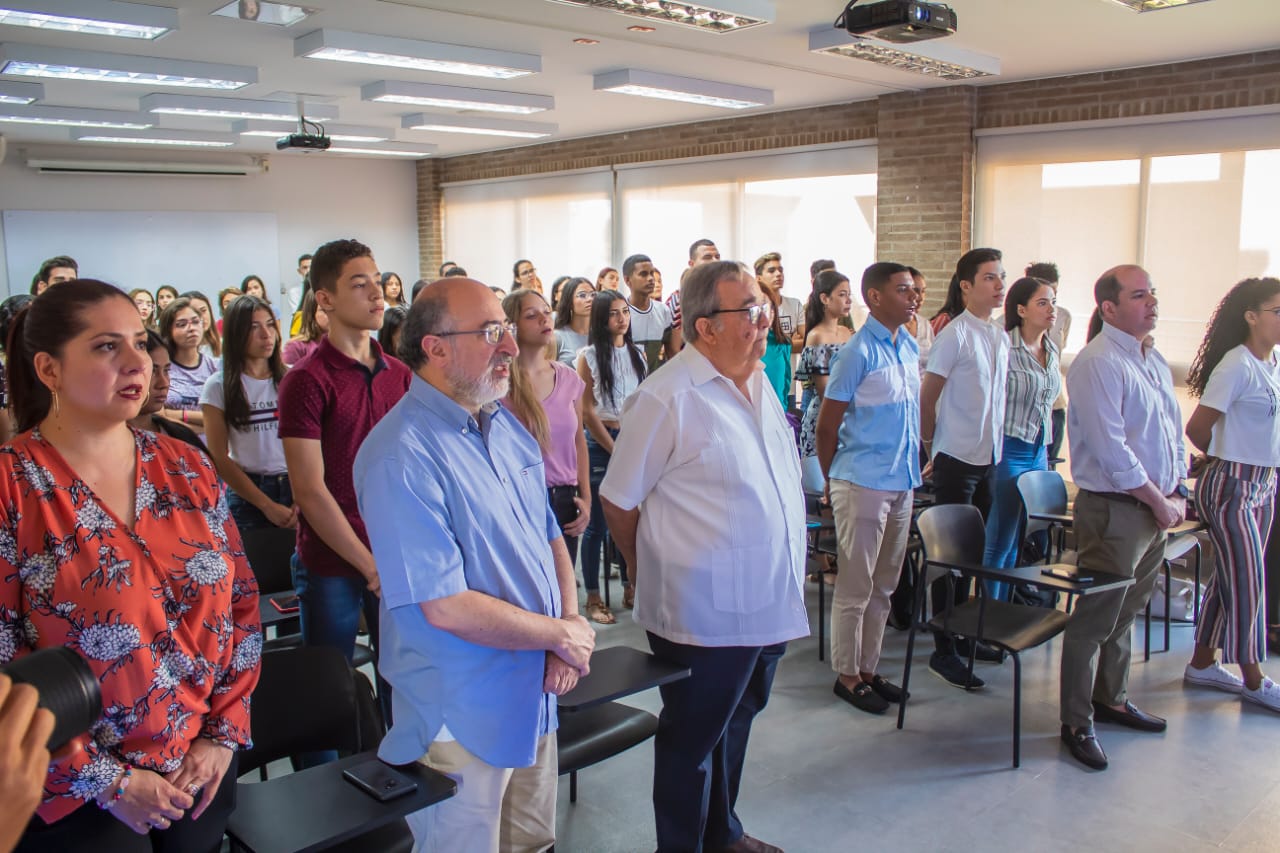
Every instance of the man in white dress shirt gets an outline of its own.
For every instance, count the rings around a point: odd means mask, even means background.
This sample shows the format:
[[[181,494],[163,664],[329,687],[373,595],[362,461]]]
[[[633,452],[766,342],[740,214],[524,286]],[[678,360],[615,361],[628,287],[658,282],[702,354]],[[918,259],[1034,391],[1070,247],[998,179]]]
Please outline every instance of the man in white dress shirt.
[[[1163,557],[1167,530],[1183,521],[1186,507],[1186,467],[1180,410],[1174,394],[1171,372],[1163,357],[1147,342],[1158,319],[1158,301],[1148,273],[1137,265],[1124,265],[1105,272],[1095,285],[1095,301],[1103,321],[1102,331],[1078,354],[1069,371],[1068,438],[1070,442],[1072,476],[1080,491],[1073,507],[1080,568],[1136,578],[1133,586],[1080,597],[1065,630],[1061,666],[1061,736],[1074,758],[1092,769],[1103,770],[1108,762],[1092,726],[1095,719],[1157,733],[1166,728],[1166,720],[1143,711],[1127,699],[1132,622],[1150,598]]]
[[[779,849],[746,835],[734,810],[752,721],[767,702],[776,666],[787,641],[809,634],[802,590],[806,539],[804,504],[794,437],[776,395],[765,381],[761,362],[772,317],[771,305],[750,273],[731,261],[696,266],[682,289],[683,336],[688,345],[660,371],[652,375],[627,402],[613,457],[600,490],[605,515],[636,589],[634,620],[646,629],[654,654],[692,669],[692,677],[661,687],[664,704],[655,741],[654,806],[659,851],[772,851]]]

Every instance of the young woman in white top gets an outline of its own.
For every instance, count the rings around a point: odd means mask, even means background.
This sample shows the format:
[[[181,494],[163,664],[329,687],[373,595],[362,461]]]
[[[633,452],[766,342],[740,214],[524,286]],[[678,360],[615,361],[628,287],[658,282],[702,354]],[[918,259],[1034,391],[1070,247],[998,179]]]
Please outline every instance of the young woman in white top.
[[[279,437],[278,385],[287,370],[281,356],[280,333],[274,313],[265,301],[248,295],[239,297],[229,306],[224,319],[224,355],[221,369],[207,380],[200,399],[209,451],[218,473],[230,487],[228,498],[229,510],[241,531],[270,526],[295,528],[299,514],[293,500],[282,443]]]
[[[928,356],[934,341],[934,334],[931,323],[918,314],[913,314],[911,320],[904,326],[907,330],[916,340],[919,350],[919,368],[922,379],[927,367]],[[927,281],[924,275],[914,267],[908,267],[914,283],[917,306],[923,306],[927,291]]]
[[[588,344],[578,355],[577,370],[586,387],[583,396],[583,417],[587,432],[587,448],[590,465],[591,511],[582,546],[581,558],[585,585],[589,595],[598,588],[601,551],[608,532],[598,495],[599,486],[604,477],[620,425],[620,413],[628,397],[637,389],[648,371],[644,352],[632,341],[629,303],[618,291],[607,290],[594,295],[588,330]],[[624,573],[624,606],[630,607],[634,596]]]
[[[576,364],[578,352],[588,343],[587,335],[593,299],[597,288],[586,278],[576,276],[563,284],[559,300],[555,304],[556,315],[555,324],[556,360],[572,367]]]
[[[1209,459],[1198,480],[1195,497],[1198,516],[1208,523],[1215,556],[1215,573],[1208,583],[1196,633],[1196,648],[1183,676],[1188,683],[1219,689],[1280,713],[1280,686],[1262,674],[1260,663],[1266,659],[1266,627],[1262,604],[1264,550],[1275,513],[1276,470],[1280,463],[1280,369],[1275,348],[1280,346],[1280,279],[1247,279],[1234,287],[1219,304],[1187,378],[1188,388],[1200,400],[1187,425],[1186,435]],[[1223,662],[1239,664],[1243,680],[1215,660],[1220,648]]]
[[[160,413],[163,417],[179,422],[200,433],[205,429],[199,402],[204,383],[217,369],[216,362],[201,349],[205,334],[204,323],[195,303],[189,297],[181,297],[174,300],[161,312],[158,331],[168,347],[171,361],[169,394]]]

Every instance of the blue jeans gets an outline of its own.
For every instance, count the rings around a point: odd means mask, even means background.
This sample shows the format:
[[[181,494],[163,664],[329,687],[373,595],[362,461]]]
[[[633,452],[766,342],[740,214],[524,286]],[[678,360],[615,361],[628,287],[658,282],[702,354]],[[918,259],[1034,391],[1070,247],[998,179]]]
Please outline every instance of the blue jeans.
[[[322,576],[308,572],[295,552],[291,565],[295,590],[299,598],[301,631],[304,644],[310,646],[332,646],[340,651],[352,663],[361,612],[365,615],[373,652],[375,671],[377,666],[379,630],[379,598],[370,591],[364,579],[341,576]],[[376,677],[377,692],[385,722],[391,724],[391,688],[378,673]],[[302,757],[304,767],[336,759],[336,753],[327,753],[323,759],[316,760],[322,753]]]
[[[987,520],[984,562],[988,567],[1011,568],[1017,565],[1021,542],[1022,520],[1022,501],[1015,482],[1021,474],[1035,470],[1047,470],[1047,449],[1043,441],[1029,442],[1005,435],[1001,460],[996,466],[992,508]],[[1008,598],[1009,585],[1002,582],[991,582],[987,588],[993,598],[1003,600]]]
[[[585,589],[590,594],[599,592],[602,549],[608,535],[608,528],[604,517],[599,494],[600,485],[604,478],[611,455],[588,433],[586,440],[590,465],[591,505],[591,515],[582,539],[581,558]],[[610,435],[616,439],[619,430],[609,429]],[[624,565],[623,584],[627,585]]]
[[[229,511],[241,532],[252,530],[274,526],[258,508],[228,488],[228,503]],[[290,480],[287,473],[268,475],[245,472],[249,478],[269,499],[284,506],[291,506],[293,502]]]

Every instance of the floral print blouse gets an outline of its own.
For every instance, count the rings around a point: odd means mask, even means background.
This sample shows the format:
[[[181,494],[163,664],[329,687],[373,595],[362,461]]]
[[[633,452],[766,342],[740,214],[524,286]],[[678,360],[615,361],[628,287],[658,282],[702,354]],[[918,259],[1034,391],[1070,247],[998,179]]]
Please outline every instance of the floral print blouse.
[[[245,557],[240,535],[228,513],[225,490],[207,456],[183,442],[134,429],[137,474],[134,528],[129,530],[94,494],[36,428],[0,448],[0,664],[39,648],[64,645],[79,652],[100,680],[103,714],[70,754],[51,766],[38,814],[49,824],[74,811],[108,787],[127,763],[163,774],[177,769],[195,737],[205,737],[235,750],[250,746],[249,697],[257,681],[262,643],[256,582]]]

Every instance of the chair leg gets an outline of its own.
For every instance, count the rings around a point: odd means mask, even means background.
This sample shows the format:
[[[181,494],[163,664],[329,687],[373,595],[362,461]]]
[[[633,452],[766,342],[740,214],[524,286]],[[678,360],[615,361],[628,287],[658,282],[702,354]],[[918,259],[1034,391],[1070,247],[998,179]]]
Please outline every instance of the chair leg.
[[[1150,661],[1150,639],[1152,610],[1149,598],[1145,609],[1144,628],[1144,662]]]
[[[573,771],[569,773],[570,785],[570,803],[576,803],[577,797],[577,771]]]
[[[1021,667],[1020,658],[1018,652],[1012,652],[1011,656],[1014,664],[1014,671],[1013,726],[1013,764],[1014,768],[1020,767],[1021,694]]]
[[[900,731],[904,727],[905,713],[916,634],[923,617],[925,594],[925,588],[927,584],[927,565],[922,563],[919,570],[915,575],[915,593],[908,635],[908,642],[904,667],[901,698],[899,703],[897,727]]]
[[[1165,604],[1164,627],[1164,651],[1169,652],[1171,644],[1171,564],[1167,559],[1164,563],[1165,590],[1164,595]]]
[[[819,573],[818,584],[819,609],[818,614],[818,657],[819,661],[824,661],[826,645],[825,634],[826,619],[825,612],[825,592],[826,582],[824,573]]]

